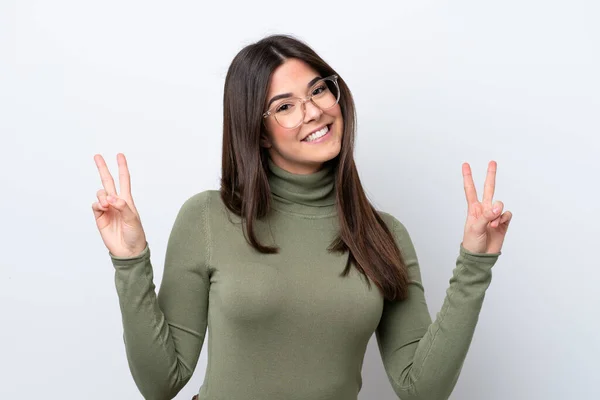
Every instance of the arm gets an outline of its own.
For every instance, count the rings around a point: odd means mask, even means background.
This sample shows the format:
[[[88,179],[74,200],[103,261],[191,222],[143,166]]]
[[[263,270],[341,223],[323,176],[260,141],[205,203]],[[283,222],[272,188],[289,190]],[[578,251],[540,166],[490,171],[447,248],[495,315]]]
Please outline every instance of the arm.
[[[392,232],[404,258],[410,277],[409,298],[400,302],[385,301],[383,313],[376,334],[378,345],[386,372],[396,394],[403,400],[437,400],[448,399],[457,381],[474,333],[486,291],[491,281],[491,269],[501,253],[479,254],[468,252],[461,244],[456,264],[444,302],[433,324],[425,299],[418,259],[411,239],[404,225],[394,218]]]
[[[115,282],[122,315],[123,335],[129,367],[136,385],[145,398],[159,400],[172,399],[190,379],[197,363],[206,333],[208,300],[210,281],[208,270],[209,254],[209,236],[206,219],[208,203],[208,192],[202,192],[188,199],[180,209],[170,235],[166,252],[163,278],[158,296],[156,296],[149,247],[135,258],[121,258],[110,254],[115,270]]]

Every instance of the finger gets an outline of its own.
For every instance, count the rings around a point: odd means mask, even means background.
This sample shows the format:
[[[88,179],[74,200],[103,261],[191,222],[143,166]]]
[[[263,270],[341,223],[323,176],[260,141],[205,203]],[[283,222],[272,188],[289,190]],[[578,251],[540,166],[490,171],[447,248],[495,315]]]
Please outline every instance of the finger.
[[[495,219],[490,222],[490,226],[494,228],[498,227],[499,226],[499,222],[501,217],[499,217]]]
[[[499,223],[508,225],[512,219],[513,215],[510,211],[506,211],[502,216]]]
[[[108,195],[116,195],[116,188],[112,177],[103,158],[100,154],[96,154],[94,157],[95,162],[100,174],[103,186],[106,191]]]
[[[96,195],[98,200],[101,204],[104,207],[108,207],[109,205],[108,201],[106,200],[107,194],[105,190],[103,189],[99,189]]]
[[[117,196],[108,195],[107,199],[110,205],[114,208],[122,215],[123,221],[129,224],[132,224],[136,222],[137,216],[132,210],[126,200]]]
[[[124,154],[120,153],[117,156],[117,161],[119,169],[119,173],[120,193],[121,196],[125,196],[129,198],[131,197],[131,185],[130,176],[129,172],[126,158]]]
[[[499,226],[493,222],[501,216],[504,205],[501,201],[495,202],[493,207],[485,207],[481,218],[475,223],[476,229],[484,230],[489,224],[493,227]]]
[[[503,213],[500,217],[491,222],[490,225],[491,227],[496,228],[502,224],[506,224],[508,226],[512,217],[512,212],[511,214],[508,210],[507,212]]]
[[[499,217],[501,216],[503,211],[504,205],[502,201],[495,201],[492,207],[492,212],[494,213],[495,217]]]
[[[491,223],[495,223],[494,227],[498,227],[498,223],[497,221],[501,217],[503,210],[504,205],[502,201],[496,201],[490,210],[486,210],[489,212],[483,214],[488,217]]]
[[[496,173],[497,167],[497,163],[492,160],[488,165],[487,176],[484,185],[484,192],[482,202],[484,204],[490,204],[491,206],[495,188]]]
[[[108,209],[109,208],[102,206],[99,202],[95,202],[92,204],[92,208],[95,218],[96,219],[100,218]]]
[[[472,176],[470,165],[467,163],[462,163],[462,171],[464,188],[467,202],[469,207],[474,203],[478,202],[477,194]]]

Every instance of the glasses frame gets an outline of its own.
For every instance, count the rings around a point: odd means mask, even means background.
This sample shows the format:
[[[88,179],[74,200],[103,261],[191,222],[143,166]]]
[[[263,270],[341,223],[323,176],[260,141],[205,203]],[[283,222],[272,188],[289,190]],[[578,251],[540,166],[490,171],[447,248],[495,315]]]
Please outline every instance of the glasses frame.
[[[320,79],[313,84],[311,88],[323,81],[329,80],[333,81],[334,84],[337,89],[337,97],[335,103],[331,106],[327,108],[323,108],[319,106],[312,100],[313,94],[309,94],[303,98],[297,97],[292,97],[284,99],[286,100],[297,100],[300,102],[302,110],[302,117],[299,123],[293,127],[286,127],[282,125],[277,119],[275,115],[274,110],[279,104],[273,106],[263,114],[263,119],[267,119],[270,115],[274,117],[278,125],[285,129],[294,129],[301,125],[304,122],[306,110],[305,103],[310,102],[319,109],[323,111],[328,110],[334,107],[338,103],[341,96],[341,92],[337,80],[339,76],[334,74]]]

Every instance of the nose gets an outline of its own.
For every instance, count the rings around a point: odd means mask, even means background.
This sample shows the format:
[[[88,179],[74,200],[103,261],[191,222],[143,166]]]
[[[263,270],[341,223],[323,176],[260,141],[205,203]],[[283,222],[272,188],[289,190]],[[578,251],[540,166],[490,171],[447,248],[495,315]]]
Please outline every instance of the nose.
[[[318,120],[322,114],[323,112],[320,108],[315,105],[312,101],[307,101],[304,103],[305,111],[305,116],[304,121],[305,123],[309,122],[313,120]]]

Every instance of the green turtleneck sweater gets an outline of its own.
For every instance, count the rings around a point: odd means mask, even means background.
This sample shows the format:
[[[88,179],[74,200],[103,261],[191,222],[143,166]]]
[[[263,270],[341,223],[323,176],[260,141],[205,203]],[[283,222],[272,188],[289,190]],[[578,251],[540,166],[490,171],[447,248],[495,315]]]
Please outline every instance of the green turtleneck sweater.
[[[393,389],[402,400],[426,400],[447,399],[455,385],[472,339],[486,290],[491,280],[491,270],[500,254],[475,254],[458,245],[458,255],[444,302],[433,323],[426,303],[417,255],[405,226],[390,214],[379,212],[393,233],[406,263],[411,281],[408,299],[400,302],[387,302],[372,281],[370,290],[355,268],[347,277],[340,277],[347,257],[326,251],[337,232],[334,178],[330,168],[308,175],[296,175],[281,169],[269,160],[269,181],[273,200],[272,211],[256,225],[257,237],[265,244],[278,245],[279,254],[260,254],[247,243],[241,228],[239,217],[227,212],[218,191],[209,190],[194,195],[184,202],[176,218],[168,242],[160,290],[156,295],[149,247],[136,257],[122,258],[109,254],[115,268],[115,279],[122,316],[126,353],[134,381],[146,399],[163,400],[174,398],[192,376],[208,330],[208,363],[203,384],[198,391],[198,400],[355,400],[362,385],[361,367],[369,338],[375,333],[385,369]]]

